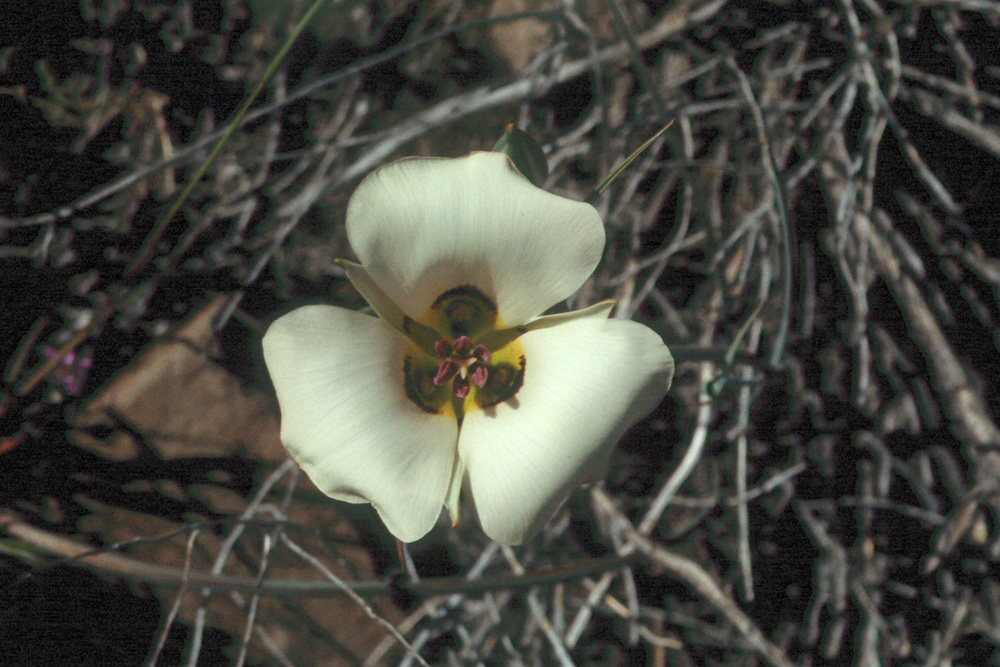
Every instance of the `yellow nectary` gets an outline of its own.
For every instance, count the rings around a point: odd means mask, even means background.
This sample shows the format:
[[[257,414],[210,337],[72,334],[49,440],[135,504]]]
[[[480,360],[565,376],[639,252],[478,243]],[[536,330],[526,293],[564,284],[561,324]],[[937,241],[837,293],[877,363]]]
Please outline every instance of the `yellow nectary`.
[[[454,414],[460,423],[467,411],[493,407],[515,395],[524,383],[526,361],[523,350],[515,339],[524,329],[507,330],[502,328],[494,303],[474,286],[466,285],[448,290],[435,300],[428,312],[419,322],[420,327],[409,326],[407,332],[419,330],[420,338],[426,341],[432,336],[428,329],[434,332],[434,358],[425,352],[427,346],[412,343],[404,359],[404,384],[407,397],[422,410],[430,414]],[[484,341],[500,344],[494,352]]]

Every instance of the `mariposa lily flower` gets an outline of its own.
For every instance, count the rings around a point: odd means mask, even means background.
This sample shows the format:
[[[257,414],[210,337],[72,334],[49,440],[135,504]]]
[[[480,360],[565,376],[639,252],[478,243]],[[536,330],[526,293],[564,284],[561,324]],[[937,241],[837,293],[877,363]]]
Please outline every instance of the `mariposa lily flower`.
[[[281,438],[289,453],[323,492],[339,501],[372,503],[390,532],[404,542],[419,539],[433,527],[445,505],[457,524],[460,492],[466,484],[486,535],[500,542],[518,545],[537,531],[576,485],[599,479],[618,437],[660,402],[672,379],[673,359],[657,333],[635,322],[608,318],[613,300],[574,312],[545,316],[540,315],[575,292],[593,271],[603,252],[606,233],[594,207],[548,193],[529,183],[503,154],[483,152],[456,159],[408,158],[381,168],[364,179],[350,200],[346,216],[347,237],[361,264],[342,262],[350,281],[371,305],[378,317],[331,306],[304,306],[274,321],[263,338],[263,350],[281,410]]]

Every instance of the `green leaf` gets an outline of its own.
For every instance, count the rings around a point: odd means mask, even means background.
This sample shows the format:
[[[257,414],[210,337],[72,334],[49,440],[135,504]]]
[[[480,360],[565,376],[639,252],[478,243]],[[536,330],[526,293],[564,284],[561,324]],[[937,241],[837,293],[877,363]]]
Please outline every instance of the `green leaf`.
[[[503,153],[509,157],[520,172],[533,184],[539,187],[543,185],[549,174],[547,160],[541,147],[528,133],[510,124],[495,145],[492,151]]]
[[[309,0],[246,0],[254,28],[273,29],[267,26],[280,25],[288,21],[290,15],[294,16],[301,12],[301,7],[307,4]],[[331,42],[339,35],[351,5],[357,3],[328,2],[316,13],[306,29],[315,38],[324,42]]]
[[[731,343],[724,353],[723,362],[723,367],[721,373],[707,384],[707,393],[713,398],[719,395],[726,385],[729,372],[734,363],[741,344],[753,323],[758,317],[765,303],[762,301],[755,308],[746,320],[740,327]]]
[[[185,204],[203,176],[214,162],[239,126],[255,101],[280,68],[285,58],[299,36],[308,26],[317,13],[323,9],[328,0],[315,0],[311,6],[285,39],[278,51],[271,59],[258,82],[228,123],[224,131],[205,158],[192,173],[185,188],[176,196],[168,209],[158,217],[143,243],[125,268],[124,274],[125,278],[131,278],[143,268],[152,256],[155,247],[165,231],[168,225]]]
[[[590,193],[584,200],[588,203],[593,204],[597,199],[613,182],[619,178],[626,168],[637,158],[660,136],[673,124],[673,119],[662,128],[639,147],[614,169],[611,174]]]

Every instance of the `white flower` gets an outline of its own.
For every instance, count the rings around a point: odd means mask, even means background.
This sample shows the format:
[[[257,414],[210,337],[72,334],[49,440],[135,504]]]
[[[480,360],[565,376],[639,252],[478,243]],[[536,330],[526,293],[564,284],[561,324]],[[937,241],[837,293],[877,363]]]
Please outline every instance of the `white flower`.
[[[291,455],[323,492],[338,500],[371,503],[395,537],[412,542],[430,531],[445,504],[457,522],[459,493],[466,478],[484,532],[501,543],[519,544],[536,532],[575,486],[600,478],[617,438],[660,402],[672,379],[673,359],[658,335],[638,323],[608,318],[613,301],[574,312],[539,318],[540,314],[576,291],[593,271],[604,250],[605,236],[600,216],[592,206],[550,194],[530,184],[502,153],[475,153],[459,159],[410,158],[385,166],[363,180],[349,202],[346,218],[348,239],[362,264],[343,263],[351,280],[379,317],[330,306],[305,306],[275,320],[263,338],[264,355],[281,409],[281,438]]]

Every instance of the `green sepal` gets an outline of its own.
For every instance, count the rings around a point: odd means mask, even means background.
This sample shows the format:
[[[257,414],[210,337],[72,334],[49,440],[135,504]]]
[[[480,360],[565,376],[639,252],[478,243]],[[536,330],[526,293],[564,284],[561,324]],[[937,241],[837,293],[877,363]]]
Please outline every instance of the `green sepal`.
[[[390,326],[404,334],[429,356],[435,357],[434,342],[442,337],[430,327],[423,325],[407,316],[375,282],[362,265],[342,259],[334,259],[335,263],[342,267],[351,283],[368,303],[371,310]],[[368,312],[363,307],[360,312]]]
[[[453,470],[446,497],[445,505],[449,512],[453,527],[457,526],[460,520],[460,497],[464,479],[466,467],[464,460],[460,457],[456,451],[455,461]]]
[[[525,131],[516,128],[513,124],[509,124],[494,146],[493,151],[506,154],[511,160],[519,171],[533,184],[538,187],[542,187],[549,173],[547,160],[541,147],[535,139]]]

